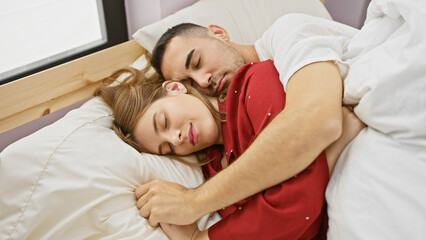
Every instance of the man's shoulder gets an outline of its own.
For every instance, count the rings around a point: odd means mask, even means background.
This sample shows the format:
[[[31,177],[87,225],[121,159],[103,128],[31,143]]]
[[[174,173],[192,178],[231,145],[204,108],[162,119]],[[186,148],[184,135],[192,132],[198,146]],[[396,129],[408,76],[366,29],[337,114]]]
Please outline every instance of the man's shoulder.
[[[327,24],[324,20],[317,17],[312,16],[304,14],[296,13],[290,13],[282,16],[275,21],[254,44],[257,53],[262,60],[271,59],[275,59],[275,52],[280,46],[285,45],[293,44],[292,39],[297,38],[303,38],[303,34],[304,35],[308,33],[313,29],[315,30],[319,25]]]

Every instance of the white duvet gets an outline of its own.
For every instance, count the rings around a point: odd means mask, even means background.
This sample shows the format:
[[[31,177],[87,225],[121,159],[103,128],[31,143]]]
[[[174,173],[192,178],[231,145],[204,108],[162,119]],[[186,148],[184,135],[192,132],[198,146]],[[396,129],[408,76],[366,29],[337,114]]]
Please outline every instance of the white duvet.
[[[370,5],[366,24],[352,40],[347,53],[351,68],[345,82],[344,103],[358,104],[354,111],[369,127],[362,131],[345,150],[339,160],[326,192],[329,217],[329,239],[335,240],[358,239],[424,239],[426,232],[426,28],[422,27],[426,14],[426,0],[409,0],[391,1],[377,0]],[[201,171],[163,158],[159,159],[149,155],[141,155],[121,141],[110,129],[111,121],[110,110],[98,100],[94,99],[56,123],[10,146],[0,154],[0,239],[167,239],[161,230],[149,227],[145,219],[138,216],[133,190],[138,185],[157,178],[163,178],[181,183],[189,187],[195,187],[203,182]],[[289,9],[289,3],[315,7],[311,13],[327,13],[318,1],[280,1],[273,4],[275,10]],[[224,16],[234,17],[238,9],[259,9],[265,5],[264,1],[245,1],[246,7],[230,10]],[[273,10],[263,8],[247,16]],[[234,4],[236,1],[220,1],[221,4]],[[200,225],[206,226],[208,220],[205,216]],[[215,2],[203,0],[197,6]],[[281,9],[277,7],[279,2],[283,2]],[[238,29],[233,35],[245,31]],[[261,32],[262,28],[252,28]],[[218,219],[210,219],[210,224]],[[269,13],[261,18],[270,17]],[[252,2],[252,8],[247,7]]]
[[[328,239],[384,239],[425,239],[426,233],[426,29],[424,22],[426,15],[426,0],[396,1],[377,0],[370,4],[365,25],[351,41],[347,55],[351,64],[351,68],[344,84],[344,103],[357,104],[354,111],[368,126],[348,146],[340,158],[326,192],[330,220],[328,235]]]

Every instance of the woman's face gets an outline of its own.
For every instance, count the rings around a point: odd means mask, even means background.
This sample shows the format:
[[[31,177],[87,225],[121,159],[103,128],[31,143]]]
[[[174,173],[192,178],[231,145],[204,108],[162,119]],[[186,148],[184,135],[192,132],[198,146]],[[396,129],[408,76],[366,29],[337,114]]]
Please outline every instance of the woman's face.
[[[135,137],[136,142],[141,145],[144,149],[151,153],[165,155],[169,154],[186,155],[196,152],[221,142],[220,130],[212,114],[203,102],[196,97],[186,93],[186,89],[179,83],[175,83],[168,84],[168,94],[151,104],[143,115],[137,122],[133,133]],[[184,90],[178,89],[182,86]]]

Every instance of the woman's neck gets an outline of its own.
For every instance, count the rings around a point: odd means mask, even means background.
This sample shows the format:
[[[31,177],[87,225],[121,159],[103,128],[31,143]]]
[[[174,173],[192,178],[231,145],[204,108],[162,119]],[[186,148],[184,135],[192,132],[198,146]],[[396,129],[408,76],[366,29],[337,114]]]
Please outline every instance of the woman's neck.
[[[212,104],[215,109],[215,110],[219,111],[218,98],[216,97],[211,96],[207,96],[208,101]]]
[[[218,98],[216,97],[208,96],[207,98],[211,103],[215,109],[215,110],[219,111],[219,109]],[[216,143],[217,144],[223,144],[223,140],[222,131],[221,122],[217,122],[219,134],[218,139]]]

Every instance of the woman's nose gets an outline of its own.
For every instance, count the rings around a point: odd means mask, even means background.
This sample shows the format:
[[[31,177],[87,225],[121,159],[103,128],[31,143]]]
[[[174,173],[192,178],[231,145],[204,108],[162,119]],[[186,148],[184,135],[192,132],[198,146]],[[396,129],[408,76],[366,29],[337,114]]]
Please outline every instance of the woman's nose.
[[[170,138],[170,144],[171,142],[174,146],[178,146],[182,144],[183,143],[183,139],[182,132],[179,130],[172,132]]]

